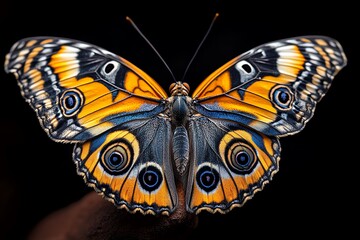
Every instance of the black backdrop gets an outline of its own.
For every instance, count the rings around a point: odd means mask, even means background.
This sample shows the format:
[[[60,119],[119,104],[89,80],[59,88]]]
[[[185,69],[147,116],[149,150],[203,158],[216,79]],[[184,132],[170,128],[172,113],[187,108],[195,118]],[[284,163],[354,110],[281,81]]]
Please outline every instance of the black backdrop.
[[[358,102],[355,98],[357,89],[356,48],[353,32],[356,25],[353,7],[345,4],[315,6],[308,2],[289,2],[289,6],[272,4],[212,1],[170,1],[165,4],[154,2],[130,1],[86,3],[77,7],[68,2],[39,3],[30,1],[25,5],[15,2],[1,1],[1,32],[0,59],[4,57],[14,42],[24,37],[44,35],[72,38],[95,44],[126,58],[146,72],[167,89],[172,81],[170,74],[152,50],[124,18],[130,16],[156,48],[169,65],[177,79],[181,78],[186,67],[216,12],[221,13],[210,34],[190,68],[185,79],[193,89],[210,73],[232,58],[260,44],[279,39],[302,35],[322,34],[335,38],[342,44],[349,61],[347,66],[337,76],[330,90],[317,107],[313,118],[302,132],[282,139],[282,158],[279,171],[268,185],[242,208],[236,209],[225,215],[202,214],[192,238],[211,236],[216,232],[224,236],[235,234],[236,238],[264,235],[297,236],[348,234],[352,227],[349,217],[355,213],[353,185],[356,181],[355,167],[358,157],[356,143],[350,136],[357,138],[357,117],[352,115],[358,111]],[[0,87],[0,129],[1,133],[0,156],[0,239],[22,239],[43,217],[79,199],[91,190],[76,173],[75,166],[71,160],[72,146],[53,142],[49,139],[41,128],[35,114],[21,96],[14,77],[1,70]]]

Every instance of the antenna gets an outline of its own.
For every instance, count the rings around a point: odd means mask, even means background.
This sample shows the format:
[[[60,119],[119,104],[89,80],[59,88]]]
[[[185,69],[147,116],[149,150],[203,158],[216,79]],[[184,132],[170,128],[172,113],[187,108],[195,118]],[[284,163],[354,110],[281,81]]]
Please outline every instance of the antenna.
[[[203,44],[204,42],[211,30],[215,21],[219,15],[219,13],[216,13],[207,31],[202,40],[198,46],[193,56],[189,62],[183,75],[181,79],[181,82],[183,82],[186,75],[188,71],[190,66],[195,58],[199,50]]]
[[[161,56],[157,50],[155,48],[145,36],[136,25],[132,20],[130,17],[126,16],[126,21],[127,19],[130,23],[141,36],[150,46],[161,60],[166,67],[170,73],[175,83],[176,82],[177,82],[175,77],[173,73],[170,68],[165,61]]]

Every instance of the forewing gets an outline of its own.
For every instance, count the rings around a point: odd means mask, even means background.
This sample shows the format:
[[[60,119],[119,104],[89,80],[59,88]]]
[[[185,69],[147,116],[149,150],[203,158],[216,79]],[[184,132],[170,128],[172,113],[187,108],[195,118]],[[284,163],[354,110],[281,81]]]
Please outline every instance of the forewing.
[[[206,117],[226,119],[238,122],[248,126],[267,135],[281,135],[293,134],[301,130],[313,115],[316,105],[328,90],[334,77],[346,64],[346,58],[341,46],[336,40],[323,36],[305,36],[277,41],[257,47],[235,58],[224,65],[205,79],[193,93],[195,110]]]
[[[163,89],[149,76],[128,61],[108,51],[93,45],[75,40],[49,37],[35,37],[21,40],[14,44],[10,52],[6,57],[5,70],[15,74],[23,96],[36,112],[42,127],[54,141],[74,142],[86,140],[127,121],[152,117],[165,109],[163,101],[167,96]]]

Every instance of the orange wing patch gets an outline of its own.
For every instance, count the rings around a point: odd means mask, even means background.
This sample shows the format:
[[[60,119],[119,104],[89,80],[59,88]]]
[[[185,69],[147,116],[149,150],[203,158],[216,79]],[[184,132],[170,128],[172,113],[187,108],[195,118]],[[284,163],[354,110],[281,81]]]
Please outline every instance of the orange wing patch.
[[[140,78],[140,79],[132,74],[133,73],[129,73],[129,75],[125,80],[125,85],[124,83],[126,90],[127,90],[136,94],[135,91],[139,91],[137,92],[140,93],[140,96],[146,96],[158,99],[165,99],[168,97],[167,94],[159,84],[143,71],[127,60],[123,58],[120,58],[122,64],[123,64],[136,73]]]
[[[199,99],[217,95],[225,93],[231,89],[231,79],[229,73],[230,72],[226,72],[229,68],[233,66],[239,59],[239,57],[237,57],[228,62],[211,74],[197,87],[193,93],[192,97],[195,99]]]

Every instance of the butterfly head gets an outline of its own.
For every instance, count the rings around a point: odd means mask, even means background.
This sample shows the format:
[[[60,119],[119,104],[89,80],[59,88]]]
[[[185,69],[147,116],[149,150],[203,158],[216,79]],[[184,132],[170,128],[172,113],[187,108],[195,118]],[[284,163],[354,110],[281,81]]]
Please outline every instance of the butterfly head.
[[[184,82],[179,82],[179,81],[175,83],[170,84],[169,90],[171,94],[171,96],[188,96],[190,89],[190,85]]]

